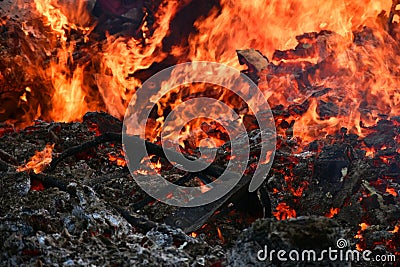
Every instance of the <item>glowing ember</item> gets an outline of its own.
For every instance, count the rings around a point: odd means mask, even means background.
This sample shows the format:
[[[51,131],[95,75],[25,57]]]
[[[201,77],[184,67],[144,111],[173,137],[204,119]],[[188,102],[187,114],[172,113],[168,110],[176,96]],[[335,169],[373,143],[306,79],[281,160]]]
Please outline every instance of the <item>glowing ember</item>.
[[[296,211],[287,205],[286,203],[282,202],[277,205],[276,210],[273,214],[278,220],[285,220],[291,218],[295,218],[296,216]]]
[[[334,207],[331,208],[329,213],[325,214],[325,216],[329,218],[333,218],[340,210],[339,208],[332,208]]]
[[[191,237],[195,238],[199,235],[195,232],[192,232],[190,235]]]
[[[369,226],[368,224],[363,222],[364,223],[359,224],[360,228],[360,229],[354,237],[355,238],[360,240],[356,245],[356,249],[360,251],[363,251],[365,248],[365,241],[363,237],[362,232],[366,230]]]
[[[158,172],[160,172],[162,167],[162,162],[161,164],[160,158],[156,161],[158,162],[152,163],[152,167]]]
[[[225,240],[219,227],[217,227],[217,230],[218,236],[222,243],[225,243]]]
[[[200,185],[200,189],[201,193],[205,193],[212,189],[209,185],[205,184],[201,179],[196,179],[196,180]]]
[[[19,172],[32,170],[33,172],[37,174],[41,172],[45,169],[47,165],[51,163],[52,159],[52,152],[55,144],[51,145],[47,144],[46,147],[43,151],[37,151],[33,157],[24,165],[17,168],[18,173]]]
[[[363,222],[363,224],[362,222],[359,226],[361,227],[361,231],[363,231],[367,229],[369,225],[368,224]]]
[[[386,190],[386,192],[394,196],[395,197],[399,196],[398,195],[398,194],[394,188],[387,187]]]
[[[398,233],[400,228],[400,226],[398,225],[396,225],[393,231],[389,231],[392,233]]]
[[[134,174],[138,174],[142,175],[146,176],[144,175],[149,175],[149,171],[147,170],[145,170],[139,169],[135,171]]]
[[[32,180],[31,186],[30,190],[33,191],[43,191],[45,189],[43,185],[40,181],[34,180]]]
[[[116,163],[118,166],[122,166],[122,167],[126,166],[126,162],[124,158],[118,157],[114,155],[110,154],[109,155],[109,160]]]
[[[119,166],[123,167],[127,165],[126,161],[124,157],[124,152],[121,148],[119,151],[121,154],[122,155],[118,155],[118,156],[114,154],[110,153],[108,155],[110,161],[113,162],[114,162]]]
[[[374,148],[367,148],[363,149],[366,151],[366,156],[372,158],[374,157],[374,155],[376,152]]]

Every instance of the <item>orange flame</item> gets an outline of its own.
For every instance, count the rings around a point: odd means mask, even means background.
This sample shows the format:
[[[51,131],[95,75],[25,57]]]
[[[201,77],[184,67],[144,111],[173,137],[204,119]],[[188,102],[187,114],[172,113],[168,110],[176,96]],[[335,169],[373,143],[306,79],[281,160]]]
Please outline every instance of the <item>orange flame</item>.
[[[359,224],[360,228],[360,230],[356,233],[358,234],[354,236],[354,238],[361,239],[363,238],[362,233],[362,232],[366,230],[369,226],[368,224],[363,222],[364,223]]]
[[[209,185],[205,184],[201,179],[197,178],[196,180],[200,185],[200,189],[201,193],[205,193],[212,189]]]
[[[19,172],[32,170],[36,174],[41,173],[46,167],[46,166],[50,164],[52,160],[52,152],[55,144],[51,145],[48,144],[43,151],[37,151],[33,157],[24,165],[17,168],[18,173]]]
[[[219,227],[217,227],[217,230],[218,236],[222,243],[225,243],[225,240]]]
[[[295,218],[296,216],[296,211],[286,204],[287,203],[282,202],[277,205],[276,210],[273,214],[278,220],[285,220],[291,218]]]
[[[72,54],[76,46],[75,41],[68,41],[68,33],[71,29],[80,31],[86,40],[92,28],[81,26],[90,23],[90,17],[86,9],[85,1],[81,1],[61,4],[54,0],[34,0],[34,6],[38,13],[44,17],[44,24],[50,27],[55,36],[47,36],[50,42],[50,49],[57,52],[57,56],[52,59],[48,68],[40,74],[46,81],[50,80],[54,91],[51,95],[52,110],[49,115],[52,120],[67,122],[81,120],[83,115],[90,109],[96,108],[97,103],[92,103],[88,105],[85,100],[90,89],[84,83],[84,74],[82,66],[78,66],[72,71],[70,67],[73,62]]]
[[[394,233],[398,233],[400,228],[399,224],[398,226],[397,224],[394,229],[394,230],[388,232]]]
[[[333,218],[335,215],[339,213],[340,209],[338,208],[332,208],[334,207],[331,208],[329,213],[325,214],[325,216],[329,218]]]
[[[387,187],[386,190],[386,192],[394,196],[395,197],[399,196],[398,195],[398,194],[394,188]]]
[[[192,232],[190,235],[191,237],[195,238],[199,235],[195,232]]]
[[[112,162],[114,162],[119,166],[123,167],[127,165],[125,158],[123,158],[119,156],[114,155],[110,153],[109,155],[108,153],[109,159]]]
[[[97,73],[90,73],[92,85],[86,82],[85,63],[75,63],[72,55],[77,48],[76,40],[70,36],[71,30],[78,31],[86,43],[92,28],[87,26],[91,18],[85,7],[85,1],[73,1],[74,7],[56,0],[34,0],[33,5],[51,31],[48,35],[50,45],[45,50],[48,57],[55,55],[45,66],[43,70],[29,70],[40,74],[44,81],[49,81],[52,111],[43,115],[47,120],[68,121],[80,120],[85,112],[92,110],[107,110],[110,114],[122,118],[129,101],[144,79],[138,73],[160,63],[168,65],[178,62],[201,60],[215,61],[242,69],[237,59],[236,50],[250,48],[258,49],[269,58],[275,66],[293,64],[305,72],[307,64],[320,64],[316,73],[308,77],[311,87],[331,88],[330,92],[318,98],[312,97],[312,93],[299,87],[293,73],[276,75],[266,68],[260,75],[259,85],[272,106],[308,103],[309,107],[301,116],[292,114],[291,119],[295,120],[293,134],[306,142],[322,137],[344,127],[360,135],[365,135],[368,131],[361,126],[375,124],[382,114],[399,116],[400,98],[398,72],[400,57],[392,51],[398,51],[397,40],[387,34],[387,21],[383,22],[392,4],[387,0],[369,0],[361,2],[346,0],[330,0],[319,3],[305,0],[273,0],[269,1],[223,0],[205,16],[196,19],[193,25],[195,29],[184,41],[185,36],[175,36],[176,43],[166,52],[163,43],[170,34],[173,20],[189,1],[162,1],[154,16],[153,32],[149,34],[146,23],[141,27],[144,33],[142,41],[129,37],[107,36],[107,40],[98,44],[102,52],[90,51]],[[302,57],[287,59],[272,56],[274,51],[293,48],[297,45],[302,49],[315,48],[313,53]],[[306,32],[319,32],[326,29],[335,33],[320,35],[317,39],[295,38]],[[321,114],[321,101],[333,103],[335,111],[333,116]],[[216,146],[220,145],[220,136],[211,138]],[[367,35],[358,45],[357,36]],[[21,102],[27,102],[27,96],[21,95]],[[220,98],[227,100],[229,96],[225,95]],[[167,108],[161,102],[160,107]],[[163,121],[156,121],[156,126]]]
[[[67,39],[66,33],[66,29],[81,29],[84,33],[88,32],[90,28],[83,27],[76,24],[70,21],[71,19],[82,25],[86,24],[90,21],[90,17],[86,10],[84,1],[71,2],[68,5],[64,4],[62,5],[57,2],[59,1],[51,0],[34,0],[35,8],[41,15],[45,17],[47,21],[46,24],[51,27],[52,30],[57,33],[63,43],[65,43]]]
[[[358,251],[362,251],[365,249],[363,248],[365,244],[363,244],[364,240],[362,233],[362,232],[366,230],[369,226],[367,223],[363,222],[360,225],[359,223],[360,229],[354,237],[354,238],[359,239],[360,239],[360,243],[356,244],[356,248]]]

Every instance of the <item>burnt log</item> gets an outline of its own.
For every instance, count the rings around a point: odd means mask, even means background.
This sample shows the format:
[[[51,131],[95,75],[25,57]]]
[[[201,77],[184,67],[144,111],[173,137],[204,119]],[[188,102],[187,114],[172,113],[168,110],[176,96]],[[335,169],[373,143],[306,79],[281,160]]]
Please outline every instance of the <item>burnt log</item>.
[[[314,178],[318,180],[324,188],[332,193],[336,193],[340,188],[347,173],[351,159],[348,154],[351,153],[351,147],[345,144],[343,145],[336,144],[331,146],[325,146],[322,151],[318,156],[314,165]]]
[[[266,57],[262,55],[260,51],[253,49],[248,49],[244,50],[238,50],[236,51],[238,56],[239,62],[242,65],[247,65],[249,69],[247,70],[251,73],[257,74],[267,67],[269,63],[269,61]]]

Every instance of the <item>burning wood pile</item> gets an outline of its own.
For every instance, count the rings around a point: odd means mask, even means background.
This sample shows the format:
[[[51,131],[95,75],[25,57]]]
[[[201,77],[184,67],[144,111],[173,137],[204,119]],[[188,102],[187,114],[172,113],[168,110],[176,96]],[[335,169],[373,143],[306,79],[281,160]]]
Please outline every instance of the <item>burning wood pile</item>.
[[[19,1],[16,6],[5,0],[0,5],[0,100],[0,193],[1,197],[0,222],[1,265],[25,265],[234,266],[283,266],[335,263],[346,266],[351,260],[344,258],[312,257],[307,260],[282,261],[281,256],[269,254],[271,250],[300,251],[314,250],[318,255],[332,248],[345,254],[348,249],[394,265],[400,256],[400,104],[399,7],[397,2],[373,1],[359,5],[346,1],[314,7],[304,1],[229,1],[83,1],[76,2],[44,0]],[[180,87],[159,99],[146,122],[146,136],[129,136],[131,143],[143,142],[149,155],[136,154],[128,158],[122,138],[127,127],[123,119],[130,100],[148,78],[164,68],[183,62],[200,60],[224,63],[240,70],[257,84],[271,107],[270,113],[263,113],[262,118],[276,125],[268,137],[276,141],[276,149],[263,154],[263,133],[256,112],[250,108],[260,99],[245,100],[215,85],[194,83]],[[222,101],[238,114],[236,121],[226,117],[226,124],[234,128],[241,122],[246,132],[231,140],[226,125],[204,118],[189,121],[180,133],[178,149],[189,161],[199,159],[205,150],[216,155],[208,167],[196,172],[184,171],[169,161],[163,146],[162,129],[174,108],[197,97],[209,97]],[[224,196],[204,206],[180,207],[168,205],[149,196],[137,183],[138,176],[151,182],[159,173],[169,181],[182,186],[199,186],[203,195],[212,189],[212,184],[230,164],[234,145],[249,149],[249,159],[244,173],[236,185]],[[262,184],[252,193],[247,189],[259,164],[270,164],[271,168]],[[128,168],[133,160],[142,162],[152,170]],[[376,266],[376,262],[361,259],[352,261],[356,266]],[[177,197],[170,192],[164,192],[168,200]],[[276,14],[282,14],[286,19],[276,21]],[[242,145],[247,137],[249,141],[248,147]],[[218,109],[211,108],[211,113],[218,114]]]

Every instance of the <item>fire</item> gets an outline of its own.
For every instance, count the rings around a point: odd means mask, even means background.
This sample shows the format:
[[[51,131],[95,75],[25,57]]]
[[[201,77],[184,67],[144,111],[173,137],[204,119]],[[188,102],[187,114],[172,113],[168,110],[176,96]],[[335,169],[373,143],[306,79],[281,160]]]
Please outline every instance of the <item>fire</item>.
[[[86,98],[88,98],[90,89],[84,82],[84,66],[77,65],[74,69],[70,67],[74,64],[73,54],[76,48],[76,41],[70,40],[69,34],[72,29],[78,31],[83,35],[83,39],[86,41],[93,27],[85,27],[84,25],[89,23],[91,19],[86,9],[85,1],[66,3],[59,3],[55,0],[35,0],[32,4],[33,8],[43,17],[43,24],[52,30],[52,34],[47,34],[47,38],[49,43],[47,47],[40,49],[45,49],[46,56],[50,56],[55,50],[56,56],[51,58],[49,65],[47,67],[41,66],[43,69],[36,70],[41,78],[46,81],[50,81],[52,89],[51,96],[51,111],[44,116],[52,120],[69,122],[81,120],[83,115],[90,109],[96,109],[97,102],[87,103]],[[50,103],[40,103],[47,106]],[[43,65],[43,62],[38,63]]]
[[[209,185],[205,184],[202,180],[197,178],[196,180],[200,185],[200,189],[201,193],[205,193],[212,189]]]
[[[158,172],[160,172],[162,168],[162,164],[160,159],[159,157],[156,163],[152,163],[152,167]]]
[[[144,44],[140,41],[133,38],[108,36],[106,44],[103,46],[102,61],[102,75],[97,75],[97,85],[110,114],[119,117],[124,116],[126,107],[135,91],[141,84],[141,80],[132,76],[136,71],[141,70],[148,69],[153,63],[160,62],[166,58],[168,54],[162,51],[162,41],[170,31],[170,21],[182,5],[179,1],[164,1],[155,15],[156,21],[154,26],[155,32],[150,36],[146,36]]]
[[[275,49],[288,49],[295,46],[295,36],[307,32],[318,31],[328,29],[351,39],[352,35],[352,29],[377,16],[383,10],[390,10],[390,1],[370,1],[359,3],[348,0],[338,2],[332,0],[317,4],[311,1],[299,0],[287,0],[283,1],[273,0],[269,1],[259,0],[251,1],[241,0],[237,1],[229,0],[220,0],[221,8],[213,8],[208,16],[197,20],[194,25],[198,31],[189,37],[189,48],[177,47],[174,51],[177,56],[185,52],[189,54],[190,60],[211,60],[224,63],[238,67],[235,53],[236,49],[243,49],[251,47],[262,51],[270,58]]]
[[[395,197],[399,196],[398,195],[398,194],[394,188],[387,187],[386,190],[386,192],[394,196]]]
[[[335,215],[339,213],[340,209],[338,208],[332,208],[334,207],[331,208],[329,213],[325,214],[325,216],[329,218],[333,218]]]
[[[90,28],[79,26],[69,20],[72,19],[81,25],[87,24],[90,20],[90,17],[86,10],[84,2],[81,1],[77,2],[72,2],[67,5],[66,4],[60,5],[57,1],[51,0],[34,0],[34,4],[36,9],[41,15],[45,17],[47,21],[46,24],[50,26],[53,31],[57,33],[63,43],[67,42],[66,29],[79,29],[85,32],[89,31]]]
[[[361,227],[361,231],[363,231],[367,229],[369,225],[368,224],[363,222],[363,224],[362,222],[359,226]]]
[[[46,167],[46,166],[50,164],[52,160],[52,152],[54,147],[54,143],[53,145],[48,144],[43,151],[37,151],[33,157],[24,165],[17,168],[18,173],[19,172],[32,170],[35,174],[37,174],[43,171]]]
[[[195,232],[192,232],[190,235],[191,237],[195,238],[199,235]]]
[[[127,164],[125,158],[123,156],[123,152],[124,154],[123,150],[119,151],[121,152],[122,156],[117,156],[113,154],[108,154],[109,158],[109,159],[111,162],[115,162],[118,166],[125,167]]]
[[[398,225],[396,225],[393,231],[389,231],[392,233],[398,233],[400,228],[400,226]]]
[[[162,1],[154,14],[155,22],[150,26],[145,21],[141,27],[143,34],[140,38],[115,36],[108,34],[105,42],[89,38],[94,26],[84,1],[63,2],[55,0],[34,0],[32,6],[43,19],[43,23],[51,30],[45,34],[50,43],[44,48],[34,46],[34,50],[43,50],[51,59],[48,64],[43,63],[48,59],[40,59],[28,72],[34,74],[49,82],[43,90],[47,90],[50,96],[50,111],[44,111],[45,102],[40,103],[39,109],[30,111],[38,113],[28,118],[34,119],[40,117],[46,120],[69,121],[80,120],[85,112],[92,110],[105,110],[117,117],[122,118],[129,101],[144,79],[137,74],[165,61],[182,62],[200,60],[216,61],[241,69],[235,50],[250,48],[258,49],[269,58],[276,67],[282,64],[298,64],[304,70],[308,64],[322,64],[323,68],[309,78],[313,87],[332,88],[330,92],[317,101],[295,81],[293,74],[271,75],[268,71],[262,75],[259,84],[273,106],[280,104],[300,104],[307,100],[309,107],[303,116],[295,116],[294,134],[306,142],[344,127],[362,136],[366,132],[361,125],[373,125],[379,118],[379,114],[398,116],[400,102],[399,83],[396,73],[400,58],[390,51],[396,51],[396,40],[387,34],[387,23],[382,23],[377,18],[383,9],[387,16],[392,4],[387,0],[356,2],[350,0],[315,2],[303,0],[266,1],[222,0],[210,10],[206,16],[195,18],[194,31],[187,36],[174,36],[174,42],[168,49],[163,46],[165,41],[173,32],[171,26],[174,19],[189,1]],[[283,50],[295,47],[298,43],[306,49],[313,46],[313,52],[305,57],[282,59],[273,53],[277,49]],[[82,45],[77,42],[93,44],[86,48],[96,66],[96,70],[88,68],[88,62],[75,62],[73,55]],[[362,26],[366,26],[373,32],[374,42],[359,45],[354,41],[362,32]],[[320,101],[332,102],[337,106],[335,116],[320,115]],[[308,32],[319,32],[324,30],[333,32],[317,39],[296,36]],[[71,38],[72,31],[80,32],[81,41]],[[29,104],[29,97],[22,95],[20,100]],[[215,136],[213,142],[218,145],[219,138]]]
[[[366,156],[368,157],[373,158],[376,152],[374,148],[373,147],[371,148],[370,148],[367,147],[363,149],[366,151]]]
[[[81,119],[88,109],[84,100],[86,93],[82,90],[83,80],[83,68],[79,67],[73,72],[72,77],[68,77],[70,74],[63,75],[65,68],[63,65],[52,62],[50,66],[49,73],[55,90],[52,97],[52,103],[54,107],[51,113],[52,118],[57,121],[63,121],[67,122],[79,120]]]
[[[218,236],[222,243],[225,243],[225,240],[219,227],[217,227],[217,230]]]
[[[366,248],[363,247],[366,245],[362,243],[364,243],[364,239],[362,233],[364,231],[369,227],[369,224],[362,222],[360,225],[359,223],[360,229],[354,237],[354,238],[359,239],[360,239],[360,241],[357,245],[356,243],[356,249],[360,251],[362,251]]]
[[[295,218],[296,216],[296,211],[286,204],[287,203],[282,202],[277,205],[276,210],[273,214],[278,220],[285,220],[291,218]]]
[[[361,239],[363,238],[362,233],[362,232],[366,230],[369,226],[368,224],[363,222],[364,223],[359,224],[360,228],[360,230],[358,231],[357,235],[354,236],[354,238]]]

